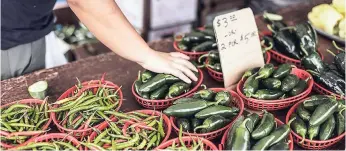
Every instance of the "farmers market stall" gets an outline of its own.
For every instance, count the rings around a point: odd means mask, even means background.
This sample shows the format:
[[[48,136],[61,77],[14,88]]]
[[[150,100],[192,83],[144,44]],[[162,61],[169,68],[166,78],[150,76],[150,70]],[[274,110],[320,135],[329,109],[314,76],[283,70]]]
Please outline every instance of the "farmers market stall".
[[[28,86],[40,80],[47,80],[49,87],[47,94],[50,102],[53,102],[69,88],[74,86],[76,82],[76,76],[80,81],[99,80],[105,72],[105,80],[110,81],[122,87],[121,88],[124,99],[120,108],[120,110],[125,112],[143,109],[136,101],[132,91],[132,86],[133,82],[137,77],[138,70],[143,70],[139,65],[124,59],[113,53],[109,53],[91,57],[62,66],[50,69],[46,69],[22,76],[2,81],[1,82],[1,105],[27,98],[31,98],[27,90]],[[285,21],[290,25],[297,23],[306,21],[308,12],[311,10],[312,6],[301,5],[297,6],[291,7],[279,11],[279,14],[283,15]],[[324,50],[328,48],[333,48],[332,41],[319,35],[319,40],[318,49],[324,57],[324,61],[330,63],[333,61],[333,56]],[[159,51],[170,52],[174,51],[172,40],[162,40],[149,43],[150,47]],[[211,76],[208,75],[207,70],[203,70],[204,78],[202,82],[210,88],[219,88],[223,86],[223,84],[214,80]],[[284,122],[289,108],[271,112],[276,118]],[[257,25],[260,31],[268,31],[266,25],[263,21],[261,16],[256,16]],[[345,149],[345,139],[343,139],[328,149],[336,150],[339,149]],[[220,137],[213,141],[218,148],[221,141]],[[294,144],[294,149],[302,150],[298,145]],[[172,132],[170,138],[175,138],[175,134]],[[61,138],[62,136],[57,137]]]

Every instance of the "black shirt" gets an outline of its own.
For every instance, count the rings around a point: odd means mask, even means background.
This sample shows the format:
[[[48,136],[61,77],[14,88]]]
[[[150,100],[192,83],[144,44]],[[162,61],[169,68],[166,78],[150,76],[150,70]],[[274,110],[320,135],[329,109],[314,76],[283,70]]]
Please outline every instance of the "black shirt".
[[[32,42],[37,40],[43,37],[52,31],[53,27],[53,23],[54,17],[52,10],[56,1],[57,0],[0,0],[1,2],[1,50],[5,50],[11,48],[15,46]]]

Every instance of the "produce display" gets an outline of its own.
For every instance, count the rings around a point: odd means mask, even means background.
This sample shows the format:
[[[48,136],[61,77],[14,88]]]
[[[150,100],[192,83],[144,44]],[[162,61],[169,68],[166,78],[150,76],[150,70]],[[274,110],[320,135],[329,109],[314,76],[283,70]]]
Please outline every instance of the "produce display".
[[[187,33],[183,35],[179,35],[175,36],[175,40],[177,43],[178,48],[181,50],[189,52],[206,52],[212,50],[217,50],[217,45],[215,37],[214,30],[212,26],[207,26],[204,28],[196,29],[189,33]]]
[[[95,36],[89,31],[85,25],[80,22],[78,26],[74,25],[68,25],[56,24],[55,27],[54,32],[57,36],[59,38],[63,40],[67,43],[71,45],[80,45],[82,44],[91,42],[96,40]]]
[[[345,0],[333,0],[332,4],[321,4],[316,6],[312,8],[312,11],[308,14],[308,18],[309,20],[313,25],[315,27],[322,30],[327,33],[331,35],[335,35],[341,38],[341,39],[345,39],[346,33],[345,28],[346,24],[345,13]]]
[[[190,98],[182,98],[175,101],[173,105],[163,111],[165,115],[171,116],[177,118],[174,123],[178,128],[181,124],[183,132],[198,133],[208,133],[219,129],[224,127],[230,123],[240,112],[239,108],[231,105],[232,99],[232,95],[227,91],[214,92],[212,89],[205,89],[197,92]]]
[[[134,84],[134,88],[136,93],[141,97],[145,99],[156,100],[173,98],[181,95],[186,93],[195,85],[194,83],[190,84],[184,82],[178,78],[174,76],[169,74],[164,74],[162,73],[158,74],[147,70],[142,73],[139,72],[138,78],[137,79]],[[198,75],[198,73],[195,74]]]
[[[267,150],[289,150],[289,146],[288,137],[290,133],[290,129],[288,125],[284,124],[279,126],[276,122],[274,115],[266,111],[264,111],[263,117],[259,116],[258,114],[254,113],[249,114],[246,118],[242,116],[236,120],[232,126],[226,134],[225,142],[225,146],[224,150]]]
[[[267,64],[262,67],[250,69],[244,73],[243,78],[244,79],[246,78],[245,82],[243,86],[242,90],[246,97],[251,97],[262,100],[274,100],[281,99],[298,95],[306,90],[308,85],[307,83],[309,79],[301,79],[297,76],[291,73],[292,69],[292,65],[287,64],[283,64],[279,65],[276,70],[273,64]]]
[[[28,140],[32,137],[36,135],[42,134],[47,132],[47,127],[48,127],[47,123],[50,121],[50,117],[48,113],[48,105],[47,101],[35,100],[27,100],[19,102],[15,102],[6,106],[1,106],[0,110],[1,114],[0,127],[1,128],[0,132],[1,144],[16,145],[23,143]]]
[[[264,36],[263,38],[273,43],[273,50],[276,51],[293,59],[300,60],[305,61],[303,60],[307,60],[316,59],[317,56],[321,60],[317,51],[317,47],[318,41],[316,32],[309,23],[306,22],[298,24],[294,26],[289,27],[282,21],[282,17],[278,15],[274,14],[264,13],[263,17],[268,24],[268,29],[272,32],[272,36]]]
[[[48,112],[54,113],[54,117],[53,120],[57,125],[61,125],[63,128],[73,130],[79,130],[88,129],[97,125],[103,122],[103,121],[113,119],[112,115],[107,112],[118,110],[120,102],[120,98],[119,94],[120,88],[115,89],[115,87],[109,86],[105,84],[101,84],[95,85],[92,84],[88,85],[84,85],[78,84],[76,92],[71,96],[57,101],[53,103],[53,107]]]
[[[313,95],[305,100],[298,104],[293,113],[289,115],[289,120],[288,124],[295,133],[302,137],[301,144],[307,138],[310,140],[322,140],[322,141],[326,140],[331,139],[344,133],[345,131],[345,100],[337,100],[331,96],[321,95]]]
[[[128,113],[112,112],[107,112],[113,115],[117,118],[117,122],[108,121],[102,125],[91,135],[90,139],[86,142],[82,142],[83,145],[87,147],[88,150],[103,150],[107,149],[116,150],[148,150],[152,149],[157,146],[165,139],[167,135],[164,127],[166,126],[163,119],[163,115],[160,113],[157,115],[151,113],[146,114],[142,112],[133,111]]]

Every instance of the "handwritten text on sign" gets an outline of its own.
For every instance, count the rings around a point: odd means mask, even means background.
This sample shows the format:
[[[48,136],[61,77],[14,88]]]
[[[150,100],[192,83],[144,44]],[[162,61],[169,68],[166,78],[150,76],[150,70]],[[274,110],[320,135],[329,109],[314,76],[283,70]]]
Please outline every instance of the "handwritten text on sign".
[[[217,39],[218,47],[220,54],[220,61],[221,61],[225,87],[229,87],[239,81],[240,78],[245,71],[250,68],[255,67],[263,66],[264,62],[259,39],[258,34],[258,30],[254,18],[254,16],[251,9],[247,8],[238,11],[218,16],[214,20],[213,24]]]

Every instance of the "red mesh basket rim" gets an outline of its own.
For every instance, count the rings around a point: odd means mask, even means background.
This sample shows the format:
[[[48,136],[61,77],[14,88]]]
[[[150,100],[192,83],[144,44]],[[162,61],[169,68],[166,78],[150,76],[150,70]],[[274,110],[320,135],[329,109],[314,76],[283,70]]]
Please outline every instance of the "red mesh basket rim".
[[[334,93],[325,88],[321,85],[314,81],[314,86],[315,86],[320,89],[324,91],[325,92],[320,94],[331,95],[333,95],[340,99],[346,99],[346,97],[342,97],[341,95]]]
[[[223,150],[224,148],[225,143],[227,138],[228,132],[230,131],[231,127],[229,127],[225,132],[223,136],[222,135],[221,143],[219,145],[219,150]],[[293,138],[291,134],[289,134],[288,138],[290,142],[289,143],[289,147],[290,151],[292,151],[294,148]],[[275,119],[276,123],[277,121],[277,126],[281,126],[282,125],[286,123],[284,123],[280,120],[276,118]],[[260,115],[261,119],[263,115]]]
[[[166,128],[165,135],[166,135],[164,139],[162,140],[161,144],[165,142],[169,139],[171,132],[171,124],[168,117],[164,114],[160,112],[152,110],[134,110],[136,111],[131,111],[128,113],[134,112],[138,112],[143,113],[148,115],[152,115],[153,114],[158,115],[156,116],[162,115],[164,123],[165,123],[166,127],[165,130]],[[109,126],[109,125],[107,121],[106,121],[102,123],[101,124],[99,127],[96,128],[100,131],[101,131]],[[95,139],[96,135],[98,135],[97,132],[93,131],[88,139],[89,142],[90,140],[90,142]]]
[[[301,97],[310,93],[312,89],[313,84],[314,82],[312,77],[309,73],[304,70],[296,68],[292,68],[292,70],[291,74],[294,74],[298,76],[296,73],[303,73],[309,77],[310,79],[308,82],[308,86],[305,91],[295,96],[283,99],[277,100],[260,100],[253,98],[248,98],[244,95],[242,91],[242,87],[245,81],[245,79],[240,80],[237,85],[237,91],[240,96],[244,99],[245,99],[250,102],[255,102],[259,104],[274,104],[287,103],[300,101],[298,100],[302,98]]]
[[[198,137],[183,136],[182,139],[184,142],[188,142],[194,140],[196,141],[201,140],[204,144],[205,145],[209,147],[210,149],[208,150],[212,150],[215,151],[219,149],[210,141],[206,139]],[[163,143],[154,149],[155,150],[164,150],[168,147],[172,145],[174,141],[175,142],[177,143],[179,142],[179,138],[173,138],[175,139],[171,139]]]
[[[119,103],[115,111],[118,111],[120,108],[122,104],[123,98],[123,94],[121,89],[122,88],[117,85],[112,83],[113,82],[105,81],[105,83],[101,84],[94,84],[84,85],[83,83],[83,88],[82,89],[77,95],[78,96],[83,92],[88,89],[93,88],[100,87],[100,86],[108,88],[120,89],[116,92],[119,94]],[[61,129],[68,132],[72,132],[79,133],[91,131],[92,129],[97,127],[101,125],[102,123],[101,121],[101,123],[90,128],[79,130],[70,129],[66,128],[59,124],[58,120],[56,118],[56,114],[57,113],[53,112],[51,113],[51,117],[55,126],[57,126],[59,130]],[[73,93],[73,92],[76,88],[77,87],[73,86],[62,94],[58,99],[59,100],[63,99],[68,97],[69,94]],[[54,105],[54,108],[58,106],[59,105]],[[98,80],[90,80],[93,81],[100,81]],[[108,84],[106,86],[102,85],[104,84]],[[86,82],[82,82],[84,83]],[[112,117],[111,118],[112,120]]]
[[[235,91],[231,90],[226,90],[229,91],[234,98],[238,100],[236,102],[239,106],[239,112],[238,114],[229,124],[222,128],[208,133],[193,133],[185,132],[183,131],[182,133],[187,136],[208,137],[206,136],[209,136],[215,134],[219,132],[221,132],[225,130],[233,124],[235,120],[241,116],[243,112],[244,108],[244,104],[242,99]],[[170,117],[170,121],[173,128],[176,132],[179,132],[179,128],[176,126],[175,121],[175,117],[171,116]],[[224,88],[208,88],[210,89],[216,92],[222,91],[227,89]],[[191,97],[192,93],[190,96]]]
[[[324,141],[322,140],[314,140],[304,139],[304,142],[308,142],[310,144],[324,144],[339,140],[344,137],[345,137],[346,133],[346,130],[344,133],[340,135],[330,139]],[[290,122],[289,121],[290,116],[291,116],[298,106],[298,105],[302,103],[306,100],[310,98],[309,96],[308,98],[306,98],[302,100],[301,100],[292,106],[286,115],[286,123]],[[293,131],[291,129],[291,134],[293,134],[293,136],[301,140],[302,140],[302,137],[297,134]],[[326,147],[328,147],[327,145]]]
[[[45,102],[45,101],[37,99],[24,99],[22,100],[16,101],[0,106],[1,109],[4,108],[8,107],[14,104],[20,103],[21,104],[41,104]],[[49,119],[46,123],[42,128],[42,130],[47,130],[52,120],[51,113],[48,113],[49,117]],[[19,146],[17,145],[10,145],[3,142],[1,142],[0,146],[2,146],[6,148],[11,148],[15,146]],[[38,134],[33,136],[29,139],[23,143],[22,144],[26,143],[32,139],[37,137],[43,134]]]
[[[42,135],[38,137],[30,139],[30,140],[24,143],[19,146],[15,146],[17,147],[10,149],[13,150],[11,149],[15,150],[18,147],[24,146],[30,143],[45,142],[49,141],[47,140],[55,139],[59,139],[67,140],[67,141],[72,143],[75,147],[78,146],[79,146],[79,150],[81,150],[83,149],[80,142],[77,139],[70,135],[63,133],[51,133],[43,135]],[[59,140],[61,141],[63,140]]]
[[[141,100],[148,102],[156,103],[169,102],[174,101],[180,98],[185,97],[196,91],[201,85],[203,81],[204,76],[202,71],[199,69],[198,68],[198,72],[200,76],[199,76],[197,84],[189,91],[179,96],[168,99],[164,99],[156,100],[145,99],[140,96],[135,92],[134,87],[135,81],[133,82],[132,87],[132,92],[135,97]]]

